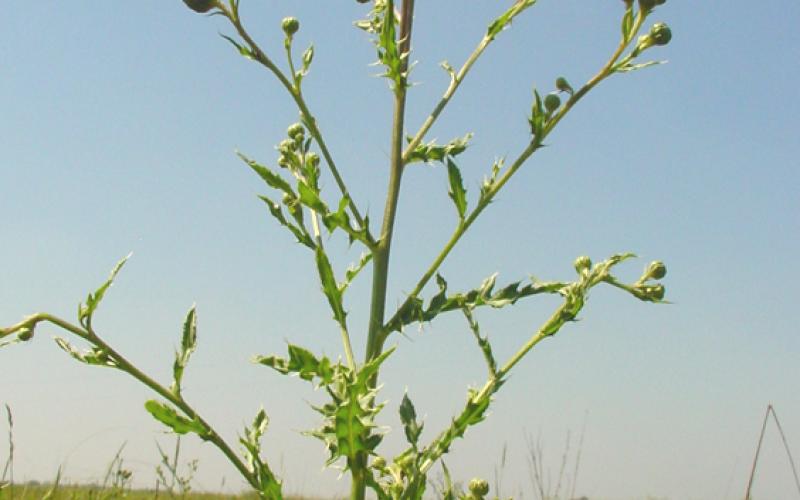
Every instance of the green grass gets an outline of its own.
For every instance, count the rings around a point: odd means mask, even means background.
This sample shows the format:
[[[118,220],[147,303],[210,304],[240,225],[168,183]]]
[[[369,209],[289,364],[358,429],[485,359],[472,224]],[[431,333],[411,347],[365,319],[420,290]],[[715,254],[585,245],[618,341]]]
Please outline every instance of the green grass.
[[[0,489],[0,499],[7,500],[38,500],[46,498],[50,500],[91,500],[122,499],[139,500],[160,498],[167,499],[207,500],[230,499],[259,499],[257,493],[229,494],[192,492],[185,495],[177,494],[170,495],[169,492],[150,490],[122,489],[118,488],[87,485],[59,485],[35,483],[18,484]],[[310,497],[298,497],[288,496],[286,500],[320,500]]]

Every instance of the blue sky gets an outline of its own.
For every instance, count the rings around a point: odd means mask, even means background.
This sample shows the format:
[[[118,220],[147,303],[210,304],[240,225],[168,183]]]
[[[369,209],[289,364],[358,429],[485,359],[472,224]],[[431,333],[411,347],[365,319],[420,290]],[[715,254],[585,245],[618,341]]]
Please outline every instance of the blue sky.
[[[505,445],[504,494],[531,498],[526,435],[544,443],[545,466],[556,476],[568,432],[573,453],[585,424],[576,494],[597,498],[733,498],[742,497],[764,409],[773,403],[797,456],[800,443],[800,342],[796,320],[800,220],[798,127],[800,38],[796,27],[800,9],[796,2],[672,2],[652,15],[673,27],[673,42],[647,53],[670,64],[612,78],[583,100],[475,226],[441,269],[453,289],[469,289],[495,271],[503,281],[572,278],[572,259],[634,250],[641,258],[619,269],[630,280],[653,258],[667,262],[668,307],[642,304],[609,288],[596,288],[579,321],[535,349],[498,395],[491,418],[455,445],[447,463],[458,478],[493,477]],[[274,166],[277,144],[298,115],[272,76],[239,57],[217,34],[233,31],[220,19],[194,15],[179,2],[41,2],[7,4],[0,26],[0,321],[8,325],[41,309],[73,320],[76,305],[131,250],[135,254],[101,307],[95,324],[101,334],[147,371],[167,382],[185,310],[197,302],[201,345],[186,373],[186,396],[231,440],[263,403],[272,420],[264,446],[293,493],[337,493],[347,488],[334,471],[322,471],[325,451],[298,432],[318,424],[307,404],[321,399],[304,384],[248,363],[252,355],[284,352],[287,340],[337,358],[342,351],[309,255],[275,224],[256,197],[265,187],[233,154],[236,149]],[[33,342],[0,350],[0,400],[14,410],[17,479],[49,479],[59,466],[75,481],[99,479],[119,446],[140,484],[151,485],[157,441],[168,447],[171,440],[141,407],[150,394],[121,374],[75,364],[48,339],[58,331],[46,327]],[[473,145],[459,161],[472,202],[495,157],[516,155],[525,145],[532,85],[547,92],[559,74],[578,85],[600,67],[616,45],[623,2],[543,1],[520,17],[486,53],[429,136],[445,140],[474,131]],[[316,57],[304,91],[360,208],[379,220],[385,191],[391,99],[385,81],[375,77],[371,42],[351,24],[367,10],[355,2],[282,2],[242,1],[243,18],[266,50],[282,62],[280,20],[291,13],[301,20],[296,46],[316,45]],[[467,385],[482,384],[485,368],[463,320],[449,317],[393,340],[400,347],[385,367],[383,398],[389,402],[380,422],[395,430],[385,445],[391,453],[402,446],[395,409],[407,389],[431,437],[462,406]],[[414,32],[415,85],[409,94],[408,129],[414,132],[448,84],[439,62],[461,65],[492,18],[511,2],[438,0],[418,3]],[[393,258],[389,305],[398,304],[442,245],[455,222],[442,167],[413,166],[404,178]],[[500,357],[509,356],[556,303],[537,299],[510,310],[480,312],[480,318]],[[762,498],[793,498],[793,480],[773,427],[768,433],[755,491]],[[210,446],[187,440],[184,457],[200,460],[199,488],[239,488],[239,479]],[[354,285],[347,303],[360,356],[366,317],[369,275]],[[332,242],[340,273],[360,252]]]

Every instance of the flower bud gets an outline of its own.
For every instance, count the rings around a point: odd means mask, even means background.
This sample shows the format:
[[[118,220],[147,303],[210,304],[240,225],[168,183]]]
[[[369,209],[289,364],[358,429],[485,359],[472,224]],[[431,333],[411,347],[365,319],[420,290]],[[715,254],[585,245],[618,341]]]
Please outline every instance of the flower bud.
[[[666,267],[664,263],[660,261],[654,261],[650,263],[643,276],[644,280],[652,279],[659,280],[665,277],[667,273]]]
[[[17,335],[17,338],[21,341],[28,341],[32,339],[34,334],[34,327],[25,327],[21,329]]]
[[[560,97],[556,94],[548,94],[544,100],[544,106],[548,113],[552,113],[556,111],[560,107],[561,103]]]
[[[639,0],[639,5],[642,10],[646,12],[653,10],[656,6],[665,4],[666,0]]]
[[[196,12],[201,13],[205,13],[214,8],[219,6],[217,0],[183,0],[186,5],[191,9]]]
[[[278,150],[282,156],[290,155],[295,151],[296,147],[295,142],[289,139],[285,139],[278,144]]]
[[[386,466],[386,461],[383,457],[377,456],[379,457],[375,457],[372,461],[371,467],[378,470],[384,469]]]
[[[468,489],[472,495],[476,497],[481,498],[489,492],[489,486],[487,481],[479,478],[473,478],[469,483]]]
[[[579,256],[574,262],[574,267],[576,271],[580,274],[589,270],[592,264],[591,259],[587,256]]]
[[[564,77],[558,77],[555,83],[557,89],[562,92],[566,92],[571,94],[575,91]]]
[[[307,164],[315,168],[319,166],[320,160],[319,156],[315,153],[311,152],[307,154],[305,159]]]
[[[669,27],[664,23],[657,23],[652,26],[649,35],[655,45],[663,46],[668,44],[672,37],[671,31]]]
[[[293,123],[287,130],[287,134],[290,138],[295,139],[299,136],[302,137],[305,131],[303,126],[299,123]]]
[[[665,287],[660,284],[655,285],[640,285],[636,287],[636,296],[642,300],[645,300],[654,302],[658,302],[662,301],[665,295]]]
[[[294,17],[287,17],[282,20],[282,28],[287,37],[292,37],[299,29],[300,25],[298,20]]]

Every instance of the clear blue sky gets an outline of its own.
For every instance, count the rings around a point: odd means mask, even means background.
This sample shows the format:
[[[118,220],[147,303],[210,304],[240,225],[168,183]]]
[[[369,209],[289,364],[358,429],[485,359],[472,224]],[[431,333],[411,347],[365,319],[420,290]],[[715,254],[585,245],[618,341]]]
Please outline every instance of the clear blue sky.
[[[793,1],[671,2],[652,16],[671,24],[674,40],[649,54],[670,64],[610,79],[580,104],[480,221],[441,270],[454,289],[467,289],[497,270],[501,279],[571,279],[573,258],[633,251],[642,257],[619,271],[632,280],[652,258],[666,261],[669,307],[641,303],[607,287],[595,289],[580,321],[537,348],[500,392],[489,420],[455,445],[447,463],[458,478],[491,477],[507,444],[504,494],[531,498],[525,435],[542,437],[546,464],[555,480],[568,431],[573,452],[585,421],[577,494],[597,498],[741,499],[765,406],[773,402],[796,454],[800,456],[800,336],[796,318],[800,272],[800,176],[798,172],[800,4]],[[307,403],[321,401],[305,384],[248,363],[252,355],[284,352],[287,339],[337,358],[342,351],[310,258],[270,217],[256,196],[265,187],[232,153],[237,149],[274,166],[275,146],[298,115],[273,77],[237,55],[217,34],[232,32],[222,19],[194,15],[181,1],[142,2],[16,2],[4,6],[0,32],[0,324],[10,324],[41,309],[73,320],[77,302],[104,280],[113,263],[132,250],[135,254],[99,311],[95,326],[114,346],[167,383],[184,313],[196,301],[201,345],[186,375],[186,395],[231,441],[262,403],[273,419],[264,444],[292,493],[337,493],[347,488],[334,471],[322,471],[325,454],[320,444],[298,434],[318,423]],[[152,485],[157,441],[169,447],[172,440],[141,406],[152,395],[120,373],[78,365],[48,340],[57,330],[44,327],[34,342],[0,350],[0,401],[14,409],[17,479],[50,479],[61,464],[70,481],[98,480],[119,446],[127,442],[123,456],[140,484]],[[559,74],[578,84],[600,67],[617,42],[623,2],[541,1],[496,40],[430,135],[445,140],[473,131],[476,138],[460,161],[470,196],[497,156],[513,156],[525,146],[532,84],[547,91]],[[385,81],[373,77],[374,48],[351,23],[368,9],[355,2],[275,2],[244,0],[241,6],[246,23],[271,54],[281,54],[280,18],[293,13],[302,21],[296,45],[316,44],[315,59],[305,92],[358,203],[378,220],[385,191],[390,97]],[[396,408],[406,388],[425,420],[428,439],[463,405],[466,385],[483,383],[484,366],[464,322],[454,317],[394,339],[400,348],[386,365],[382,397],[389,402],[380,422],[394,429],[386,449],[401,449]],[[491,19],[511,1],[418,1],[414,35],[415,85],[409,95],[408,131],[415,131],[448,83],[438,62],[462,63]],[[390,306],[402,300],[455,223],[443,168],[415,166],[405,176],[393,256]],[[480,313],[501,358],[506,357],[545,318],[554,301],[531,300],[510,311]],[[755,492],[760,498],[794,498],[793,481],[774,428],[770,428]],[[201,460],[198,488],[239,488],[240,480],[211,447],[188,438],[184,456]],[[369,276],[365,275],[347,300],[356,344],[363,345]],[[359,254],[341,246],[335,253],[339,273]]]

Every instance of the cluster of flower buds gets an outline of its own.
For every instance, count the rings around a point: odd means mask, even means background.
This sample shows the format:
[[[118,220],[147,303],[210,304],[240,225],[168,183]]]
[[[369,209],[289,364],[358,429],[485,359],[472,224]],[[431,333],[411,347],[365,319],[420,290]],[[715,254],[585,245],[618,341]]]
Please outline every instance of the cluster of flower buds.
[[[301,123],[296,123],[287,128],[287,134],[288,138],[280,142],[277,147],[279,153],[279,157],[277,162],[280,167],[288,169],[293,173],[308,178],[317,178],[319,171],[320,157],[315,153],[309,151],[311,140],[306,138],[305,129]]]
[[[183,0],[186,5],[192,10],[199,13],[205,13],[215,8],[222,8],[217,0]]]
[[[660,261],[653,261],[647,267],[639,279],[630,290],[637,298],[652,302],[658,302],[663,301],[665,294],[665,287],[659,283],[649,283],[650,281],[663,279],[667,273],[666,265]]]

